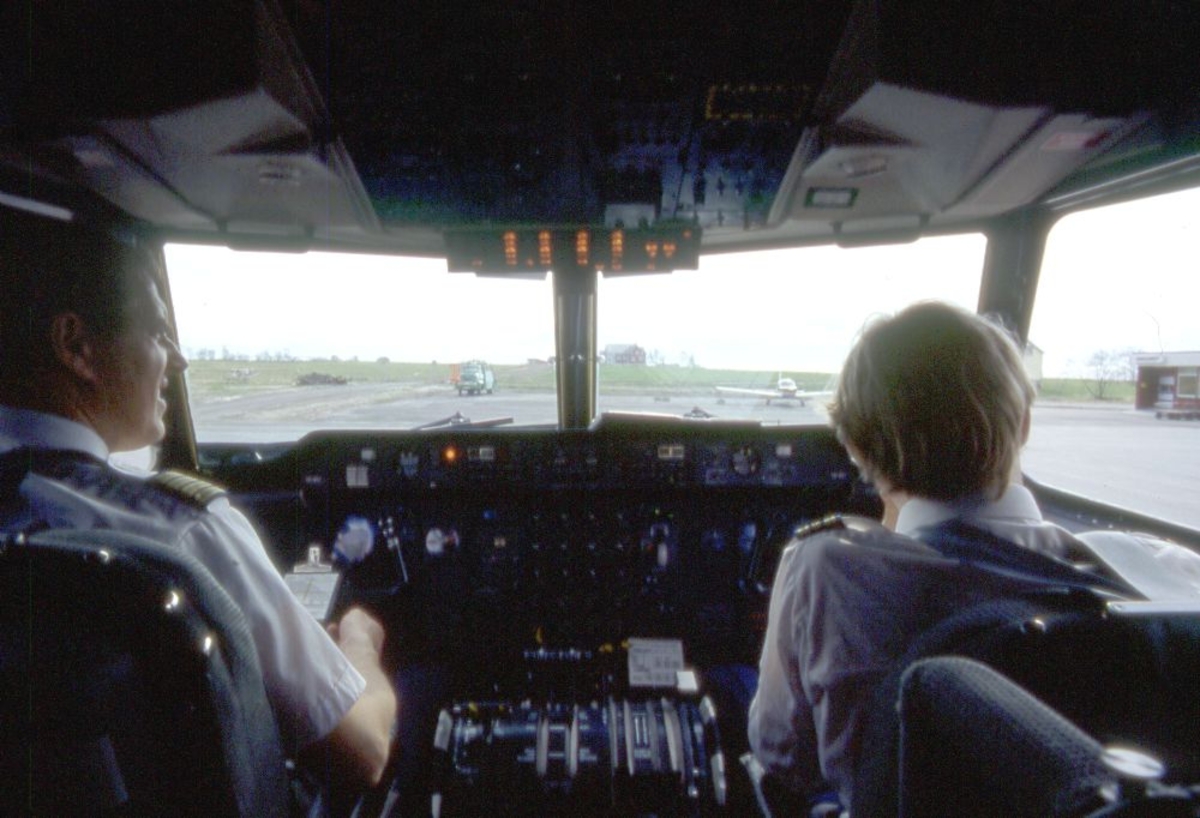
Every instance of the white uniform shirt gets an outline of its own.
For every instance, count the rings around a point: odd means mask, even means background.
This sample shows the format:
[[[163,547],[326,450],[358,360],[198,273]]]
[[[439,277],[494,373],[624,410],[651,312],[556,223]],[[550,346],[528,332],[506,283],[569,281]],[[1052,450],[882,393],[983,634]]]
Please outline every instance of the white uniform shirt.
[[[292,751],[331,733],[365,689],[365,681],[325,631],[301,605],[286,586],[249,521],[222,496],[203,509],[172,499],[144,482],[147,476],[109,467],[80,470],[81,477],[61,481],[30,473],[18,489],[30,515],[54,528],[104,528],[131,532],[184,551],[203,564],[245,614],[259,658],[269,699],[286,744]],[[0,406],[0,454],[21,447],[83,452],[105,463],[109,454],[102,439],[90,428],[60,417]],[[0,525],[10,526],[19,521],[4,519]]]
[[[759,685],[749,711],[748,735],[751,748],[762,765],[796,791],[812,795],[833,787],[844,805],[852,804],[852,775],[862,724],[875,687],[918,634],[947,616],[970,605],[1021,591],[1022,583],[941,557],[930,547],[882,529],[864,532],[834,530],[790,544],[782,554],[775,578],[759,671]],[[896,533],[907,534],[954,517],[1032,549],[1058,557],[1075,541],[1067,531],[1044,521],[1030,492],[1013,485],[999,501],[959,508],[924,500],[910,500],[901,510]]]

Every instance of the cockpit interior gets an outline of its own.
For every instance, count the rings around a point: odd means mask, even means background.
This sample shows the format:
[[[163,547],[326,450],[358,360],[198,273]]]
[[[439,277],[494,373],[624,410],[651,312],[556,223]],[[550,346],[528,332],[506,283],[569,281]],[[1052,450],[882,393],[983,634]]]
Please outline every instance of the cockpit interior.
[[[677,385],[705,356],[632,336],[682,314],[698,337],[730,340],[776,324],[783,339],[836,313],[858,327],[868,317],[853,296],[822,297],[814,282],[842,276],[834,261],[795,270],[788,293],[763,291],[737,319],[715,306],[751,284],[732,263],[716,278],[713,313],[635,288],[667,281],[686,291],[698,267],[770,253],[835,251],[850,257],[969,235],[979,237],[974,269],[961,270],[972,310],[997,315],[1025,342],[1037,341],[1039,294],[1052,284],[1047,239],[1059,222],[1096,209],[1200,190],[1200,10],[1192,2],[1014,3],[957,0],[700,3],[542,3],[95,0],[4,4],[0,25],[0,208],[68,219],[104,212],[165,247],[171,314],[193,365],[169,383],[166,438],[145,456],[152,468],[188,471],[221,486],[255,526],[276,565],[323,619],[354,603],[382,620],[401,710],[389,779],[346,815],[755,815],[766,809],[740,759],[747,752],[746,721],[779,553],[797,530],[832,515],[881,516],[882,505],[821,414],[836,363],[811,379],[768,362],[765,380],[720,375],[691,392]],[[175,279],[175,253],[195,248],[284,261],[337,253],[320,286],[390,312],[356,322],[385,336],[416,325],[421,311],[441,316],[402,353],[364,352],[355,365],[437,369],[423,389],[439,398],[404,414],[356,380],[347,356],[296,361],[297,379],[256,392],[255,424],[241,429],[240,391],[285,362],[212,354],[221,342],[187,341],[184,316],[255,325],[273,351],[272,327],[297,318],[309,337],[335,336],[317,297],[302,315],[285,304],[309,279],[280,277],[266,290],[234,275],[223,297],[200,293],[207,273]],[[1135,412],[1136,439],[1172,510],[1143,506],[1136,485],[1100,497],[1027,469],[1026,478],[1047,519],[1073,531],[1138,531],[1200,550],[1200,519],[1187,516],[1196,495],[1196,421]],[[417,309],[421,286],[397,260],[435,266],[430,277],[510,288],[534,284],[544,341],[510,363],[500,349],[523,321],[471,289]],[[345,271],[362,259],[383,260],[388,291],[352,290]],[[1192,246],[1174,298],[1198,306],[1194,220],[1175,231]],[[436,344],[471,332],[466,311],[491,302],[496,321],[468,348]],[[1084,285],[1114,297],[1142,287],[1138,268]],[[460,361],[489,358],[495,384],[464,389]],[[1068,472],[1078,440],[1065,420],[1053,454]],[[630,287],[629,328],[616,338],[616,287]],[[284,418],[285,387],[324,399]],[[525,420],[521,400],[540,389],[545,413]],[[349,423],[329,419],[351,392],[358,402]],[[620,402],[641,387],[633,369],[655,384],[643,402]],[[1195,196],[1173,207],[1181,222],[1195,211]],[[1116,446],[1106,457],[1118,471],[1128,452]],[[1187,366],[1170,384],[1183,395]]]

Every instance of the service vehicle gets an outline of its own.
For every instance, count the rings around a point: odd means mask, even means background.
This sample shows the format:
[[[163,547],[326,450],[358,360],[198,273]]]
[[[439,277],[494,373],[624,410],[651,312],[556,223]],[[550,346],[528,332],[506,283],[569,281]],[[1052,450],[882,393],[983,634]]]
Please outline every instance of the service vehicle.
[[[1023,470],[1048,519],[1072,530],[1140,531],[1200,549],[1196,430],[1073,391],[1097,351],[1197,350],[1200,292],[1200,8],[1191,2],[1011,3],[957,0],[698,3],[214,2],[83,0],[10,4],[0,13],[0,230],[11,208],[71,220],[104,206],[162,247],[175,331],[192,367],[171,382],[167,437],[139,465],[191,471],[222,485],[253,520],[281,570],[335,564],[329,608],[365,604],[383,620],[402,711],[392,773],[358,803],[356,815],[749,815],[761,808],[740,757],[778,553],[797,528],[832,514],[880,515],[881,504],[829,430],[820,397],[801,402],[717,394],[715,386],[784,382],[823,390],[868,317],[932,297],[1001,317],[1038,357],[1041,390]],[[98,729],[89,742],[134,795],[149,780],[202,806],[207,784],[171,749],[109,754],[96,707],[69,712]],[[445,363],[480,355],[505,369],[505,388],[485,404],[502,417],[474,416],[445,387]],[[636,340],[646,361],[601,364],[599,349]],[[336,387],[295,385],[312,371],[346,380]],[[349,531],[363,547],[348,561],[333,548]],[[486,365],[476,391],[494,390]]]
[[[477,360],[473,360],[462,363],[459,367],[456,387],[459,395],[475,395],[483,393],[492,394],[495,387],[495,374],[490,365],[483,361]]]

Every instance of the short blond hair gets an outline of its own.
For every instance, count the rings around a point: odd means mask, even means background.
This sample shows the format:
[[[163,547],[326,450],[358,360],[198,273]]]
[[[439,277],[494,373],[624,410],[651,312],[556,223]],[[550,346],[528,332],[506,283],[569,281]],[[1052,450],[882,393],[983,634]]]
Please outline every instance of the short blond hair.
[[[877,319],[866,327],[844,364],[829,416],[840,439],[856,448],[866,462],[867,477],[882,476],[896,489],[914,496],[946,501],[980,495],[993,499],[1004,492],[1024,441],[1025,420],[1036,393],[1023,365],[1022,354],[1013,336],[998,324],[960,308],[938,302],[920,302],[889,318]]]

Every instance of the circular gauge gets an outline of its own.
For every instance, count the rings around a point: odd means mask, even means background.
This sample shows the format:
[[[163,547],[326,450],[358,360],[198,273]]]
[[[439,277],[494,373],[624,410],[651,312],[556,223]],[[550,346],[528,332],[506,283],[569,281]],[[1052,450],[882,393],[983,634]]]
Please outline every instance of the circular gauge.
[[[752,447],[748,446],[743,446],[734,450],[732,457],[732,466],[735,472],[742,476],[751,476],[758,472],[761,465],[761,457],[757,451]]]
[[[425,543],[426,552],[429,556],[436,557],[443,556],[447,551],[458,545],[458,534],[453,528],[445,529],[433,527],[426,532]]]

